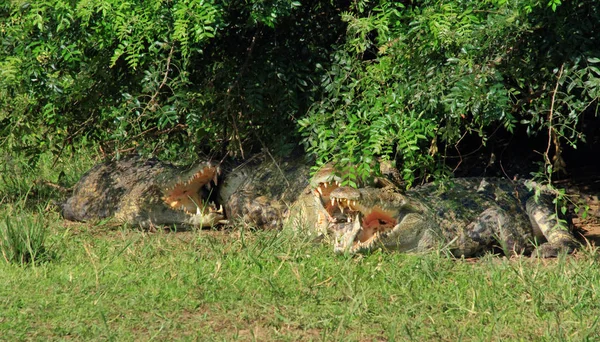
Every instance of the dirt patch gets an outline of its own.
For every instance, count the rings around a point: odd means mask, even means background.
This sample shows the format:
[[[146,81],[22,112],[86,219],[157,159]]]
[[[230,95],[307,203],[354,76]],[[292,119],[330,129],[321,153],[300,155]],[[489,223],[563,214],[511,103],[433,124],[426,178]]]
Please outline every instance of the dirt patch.
[[[581,211],[577,213],[573,212],[572,216],[573,224],[582,239],[588,241],[596,246],[600,246],[600,174],[570,179],[564,182],[564,186],[567,192],[577,204],[583,207],[588,206],[587,211]],[[573,211],[575,206],[570,207]]]
[[[582,215],[579,215],[573,218],[573,224],[578,231],[581,238],[588,241],[596,246],[600,246],[600,216],[597,211],[600,208],[599,203],[597,197],[593,204],[596,209],[594,213],[591,205],[586,218],[580,217]]]

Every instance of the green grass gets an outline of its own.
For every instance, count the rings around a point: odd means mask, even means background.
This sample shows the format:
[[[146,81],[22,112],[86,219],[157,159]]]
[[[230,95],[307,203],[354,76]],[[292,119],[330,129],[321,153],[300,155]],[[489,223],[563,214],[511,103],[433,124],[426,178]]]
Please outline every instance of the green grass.
[[[206,231],[149,233],[125,228],[112,230],[104,226],[64,225],[56,216],[49,238],[57,256],[51,261],[32,267],[0,262],[0,330],[6,340],[59,338],[129,340],[133,339],[284,340],[332,340],[411,339],[422,340],[559,339],[578,340],[599,338],[600,274],[597,255],[590,253],[548,261],[524,259],[510,260],[489,256],[475,262],[456,260],[435,254],[421,256],[381,253],[360,257],[333,256],[329,247],[309,242],[288,232]]]
[[[312,242],[290,231],[204,230],[181,232],[148,232],[105,224],[76,224],[63,221],[55,210],[43,214],[46,225],[45,249],[53,256],[37,263],[24,264],[0,260],[0,340],[181,340],[450,340],[596,340],[600,338],[600,271],[598,253],[590,248],[575,255],[552,260],[512,259],[488,256],[474,260],[456,260],[440,254],[412,255],[380,252],[358,257],[335,256],[329,246]],[[23,204],[19,215],[37,216],[37,211]],[[5,214],[8,207],[17,205],[7,201],[0,210]]]
[[[49,257],[46,252],[45,247],[45,241],[47,230],[45,216],[41,212],[36,215],[20,210],[15,210],[7,206],[0,214],[0,256],[7,262],[19,263],[23,265],[31,263],[33,264],[38,263]]]

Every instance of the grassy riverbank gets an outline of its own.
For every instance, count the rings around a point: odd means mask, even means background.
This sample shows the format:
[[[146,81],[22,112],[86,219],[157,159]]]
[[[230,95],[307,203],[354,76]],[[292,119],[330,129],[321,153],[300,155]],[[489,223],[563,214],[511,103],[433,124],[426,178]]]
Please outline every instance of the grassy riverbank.
[[[168,340],[559,340],[594,340],[600,338],[600,269],[598,253],[589,247],[574,255],[551,260],[509,259],[489,255],[478,259],[456,260],[443,254],[411,255],[379,252],[364,256],[335,256],[329,246],[311,241],[291,231],[250,231],[242,227],[221,230],[163,231],[148,232],[107,222],[80,224],[65,222],[49,202],[62,196],[59,190],[41,185],[33,185],[35,180],[44,179],[67,186],[75,181],[95,160],[91,157],[61,161],[52,169],[52,157],[41,161],[42,170],[25,170],[20,161],[11,161],[23,171],[3,171],[1,189],[0,229],[6,232],[7,227],[42,230],[45,234],[43,246],[32,262],[0,260],[0,340]]]

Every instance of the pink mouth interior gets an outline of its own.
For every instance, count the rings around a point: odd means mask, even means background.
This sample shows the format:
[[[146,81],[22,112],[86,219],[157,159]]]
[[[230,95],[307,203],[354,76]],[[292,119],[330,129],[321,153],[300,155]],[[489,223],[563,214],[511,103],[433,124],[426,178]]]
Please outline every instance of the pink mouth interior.
[[[378,232],[386,231],[392,229],[397,223],[396,219],[395,219],[384,211],[378,208],[374,208],[373,210],[362,219],[362,229],[358,237],[358,242],[364,242],[370,239]]]

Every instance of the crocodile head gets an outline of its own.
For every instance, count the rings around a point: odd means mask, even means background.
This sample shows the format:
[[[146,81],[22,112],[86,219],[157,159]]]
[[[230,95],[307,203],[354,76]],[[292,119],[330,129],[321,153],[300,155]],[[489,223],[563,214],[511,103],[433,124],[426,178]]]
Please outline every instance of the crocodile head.
[[[352,220],[352,216],[348,216],[349,212],[345,211],[348,201],[355,203],[359,196],[358,191],[350,187],[342,186],[342,179],[339,175],[339,170],[337,170],[333,164],[325,164],[319,171],[315,173],[310,182],[310,186],[312,190],[317,204],[318,214],[316,226],[320,232],[332,231],[332,229],[338,233],[340,228],[345,226]],[[378,188],[390,187],[393,183],[385,178],[378,177],[368,180],[356,180],[358,187],[370,186]],[[380,170],[385,175],[385,169]],[[379,166],[383,167],[384,163]],[[384,164],[389,167],[388,164]]]
[[[163,196],[162,200],[171,210],[182,212],[186,214],[185,223],[192,225],[205,226],[211,226],[219,223],[223,223],[225,218],[222,206],[218,208],[214,202],[210,200],[212,191],[218,183],[219,167],[209,163],[203,163],[187,171],[179,173],[176,176],[170,175],[162,187]],[[162,179],[167,179],[164,175]]]
[[[419,206],[409,201],[407,197],[395,190],[387,188],[364,188],[356,189],[348,187],[339,187],[329,193],[333,224],[329,227],[335,238],[335,244],[334,248],[336,253],[353,253],[367,252],[381,247],[386,248],[407,251],[415,248],[422,233],[420,224],[422,221]]]
[[[96,165],[85,174],[74,187],[72,194],[61,206],[63,218],[75,221],[85,221],[113,217],[118,222],[123,222],[144,227],[152,227],[160,225],[178,225],[211,226],[221,222],[224,217],[222,208],[217,209],[216,205],[211,202],[211,190],[216,185],[220,167],[207,162],[202,162],[191,168],[176,167],[153,158],[149,159],[134,155],[117,160],[104,162]]]

